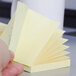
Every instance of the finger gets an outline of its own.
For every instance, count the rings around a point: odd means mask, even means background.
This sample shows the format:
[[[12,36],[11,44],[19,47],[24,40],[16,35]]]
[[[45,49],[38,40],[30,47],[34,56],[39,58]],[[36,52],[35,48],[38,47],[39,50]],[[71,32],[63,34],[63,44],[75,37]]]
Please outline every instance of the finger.
[[[2,76],[1,70],[0,72],[0,76]]]
[[[6,67],[11,68],[15,68],[16,70],[15,74],[17,75],[21,74],[24,70],[24,66],[20,65],[22,64],[12,63],[13,62],[9,63],[10,64]]]
[[[8,47],[1,39],[0,41],[0,52],[1,56],[0,57],[1,63],[0,64],[2,67],[2,69],[6,67],[8,64],[10,58],[9,54]]]
[[[11,62],[14,58],[14,53],[11,51],[9,51],[10,55],[10,60]]]
[[[11,67],[8,67],[2,71],[2,76],[13,76],[17,75],[18,70],[14,67],[11,65]]]
[[[14,63],[13,63],[16,68],[18,71],[17,73],[18,75],[24,72],[24,66],[20,64]]]
[[[2,71],[2,76],[15,76],[16,74],[17,69],[16,69],[12,67],[13,68],[6,68],[6,69]]]

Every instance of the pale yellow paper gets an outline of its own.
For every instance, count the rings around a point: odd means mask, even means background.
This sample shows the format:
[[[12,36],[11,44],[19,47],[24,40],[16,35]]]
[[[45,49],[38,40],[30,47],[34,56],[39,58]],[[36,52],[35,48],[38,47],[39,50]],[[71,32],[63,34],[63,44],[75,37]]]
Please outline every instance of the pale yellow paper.
[[[15,18],[14,26],[11,39],[10,46],[9,48],[12,50],[16,50],[15,55],[16,55],[15,57],[15,61],[19,62],[20,63],[25,64],[29,66],[32,66],[32,64],[42,49],[46,43],[50,38],[56,29],[58,27],[59,23],[48,19],[35,12],[30,9],[26,9],[24,5],[23,4],[19,2],[18,5]]]
[[[22,64],[25,66],[25,70],[31,72],[35,72],[48,70],[62,68],[62,67],[66,67],[70,66],[70,60],[68,56],[64,56],[70,53],[66,51],[63,51],[69,47],[63,44],[67,41],[67,39],[61,38],[62,34],[66,31],[58,30],[57,28],[59,24],[59,23],[46,18],[42,16],[34,11],[30,9],[26,6],[20,2],[18,2],[18,4],[17,8],[16,13],[10,21],[8,25],[6,27],[6,24],[0,23],[0,39],[2,39],[8,46],[10,50],[14,51],[15,55],[15,57],[14,61]]]
[[[2,40],[9,46],[10,41],[12,32],[13,25],[15,16],[13,16],[13,17],[9,22],[7,26],[7,29],[6,27],[4,31],[3,29],[3,32],[0,37],[1,41]]]
[[[49,70],[59,69],[60,68],[69,67],[70,65],[70,59],[62,59],[62,61],[59,61],[51,63],[44,64],[35,66],[30,67],[26,66],[25,69],[27,71],[33,73],[33,72],[37,72]]]
[[[10,42],[9,49],[13,51],[14,53],[16,51],[16,47],[17,47],[20,35],[20,34],[22,30],[23,25],[25,21],[27,10],[28,10],[27,6],[26,6],[20,2],[18,2],[17,10],[16,11],[15,16],[15,20],[13,26],[14,26],[12,32],[11,41]],[[23,7],[24,7],[24,8],[23,9]],[[13,44],[14,44],[14,45],[13,46]]]
[[[0,36],[7,27],[7,25],[3,23],[0,23]]]

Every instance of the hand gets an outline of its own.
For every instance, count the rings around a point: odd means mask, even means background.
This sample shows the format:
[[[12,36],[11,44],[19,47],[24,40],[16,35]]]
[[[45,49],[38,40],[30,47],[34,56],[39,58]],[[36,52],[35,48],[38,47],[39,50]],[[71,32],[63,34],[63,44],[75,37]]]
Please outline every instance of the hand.
[[[0,41],[0,69],[2,76],[15,76],[20,74],[24,71],[24,67],[20,64],[14,63],[12,61],[14,57],[14,54],[8,50],[8,48],[5,43],[1,40]]]

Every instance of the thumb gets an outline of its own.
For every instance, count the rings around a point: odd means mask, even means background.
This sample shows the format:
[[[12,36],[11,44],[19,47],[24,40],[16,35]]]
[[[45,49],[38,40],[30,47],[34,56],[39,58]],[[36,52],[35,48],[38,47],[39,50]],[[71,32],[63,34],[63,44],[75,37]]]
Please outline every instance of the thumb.
[[[10,56],[10,60],[11,62],[14,58],[14,53],[11,51],[9,51]]]
[[[2,69],[6,67],[8,64],[10,58],[9,49],[8,51],[8,47],[1,39],[0,41],[0,55],[1,53],[0,59],[1,57],[0,61]]]
[[[0,71],[0,76],[2,76],[1,69]]]

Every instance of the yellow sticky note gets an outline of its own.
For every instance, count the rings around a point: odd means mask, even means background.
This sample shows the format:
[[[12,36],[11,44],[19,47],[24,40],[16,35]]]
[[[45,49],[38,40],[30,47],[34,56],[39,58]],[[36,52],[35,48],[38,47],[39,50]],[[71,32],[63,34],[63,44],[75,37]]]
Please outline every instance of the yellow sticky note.
[[[7,28],[6,26],[5,30],[3,30],[2,35],[1,33],[0,39],[2,40],[9,46],[10,41],[12,32],[13,25],[15,17],[14,15],[13,18],[8,22],[10,23],[6,24]],[[1,26],[4,28],[3,25]]]
[[[14,60],[15,62],[23,64],[25,66],[25,70],[29,72],[36,72],[48,70],[56,69],[64,67],[66,67],[70,66],[70,58],[67,56],[66,55],[70,53],[64,50],[68,48],[69,47],[63,44],[68,40],[63,38],[62,37],[62,36],[65,31],[59,30],[57,27],[59,26],[59,22],[54,21],[47,18],[28,8],[27,6],[20,2],[18,2],[17,9],[14,17],[13,17],[8,25],[8,27],[3,33],[0,38],[3,39],[8,46],[10,50],[12,50],[15,54],[15,58]]]

